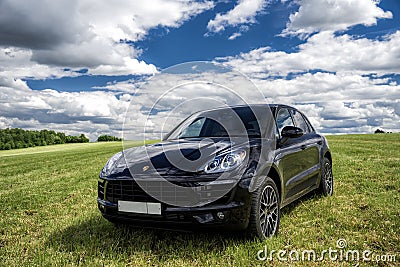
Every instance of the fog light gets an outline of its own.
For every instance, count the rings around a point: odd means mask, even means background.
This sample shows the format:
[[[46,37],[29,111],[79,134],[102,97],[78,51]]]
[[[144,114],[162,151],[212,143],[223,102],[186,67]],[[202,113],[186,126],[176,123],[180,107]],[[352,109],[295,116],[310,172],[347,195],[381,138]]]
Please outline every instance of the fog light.
[[[213,221],[214,219],[213,215],[210,213],[206,213],[208,214],[202,214],[194,216],[193,217],[200,223],[208,223]]]
[[[218,218],[218,219],[223,220],[225,216],[223,212],[217,212],[217,214],[216,214]]]

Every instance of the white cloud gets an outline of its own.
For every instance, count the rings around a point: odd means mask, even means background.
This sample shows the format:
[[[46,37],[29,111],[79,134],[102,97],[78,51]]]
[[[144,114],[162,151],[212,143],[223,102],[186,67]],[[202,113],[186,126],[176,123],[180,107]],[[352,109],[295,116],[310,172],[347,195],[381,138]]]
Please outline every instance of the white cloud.
[[[342,102],[373,101],[378,99],[385,100],[397,100],[400,96],[400,86],[388,84],[389,79],[375,79],[355,74],[340,72],[335,74],[331,73],[323,73],[319,72],[314,74],[308,73],[300,75],[293,79],[257,80],[255,81],[264,94],[275,102],[290,103],[311,103],[337,100]]]
[[[29,77],[33,77],[37,79],[43,79],[49,77],[76,76],[76,73],[69,71],[65,71],[61,68],[55,68],[51,66],[40,64],[31,60],[32,56],[32,50],[24,48],[9,47],[5,48],[0,48],[0,80],[2,76],[6,78],[12,77],[17,78]]]
[[[295,13],[290,15],[286,28],[282,33],[284,35],[298,35],[301,37],[305,37],[313,33],[323,31],[334,31],[345,30],[352,26],[361,24],[367,26],[376,25],[378,19],[392,18],[393,14],[389,11],[385,11],[378,7],[379,1],[373,0],[301,0],[299,10]]]
[[[192,1],[170,0],[127,1],[120,0],[111,2],[107,1],[85,0],[80,2],[79,7],[81,13],[87,17],[86,19],[92,28],[93,32],[100,36],[110,36],[114,41],[125,40],[125,39],[136,41],[144,37],[147,33],[149,29],[160,26],[165,27],[178,27],[185,21],[198,14],[214,6],[213,1]]]
[[[375,40],[364,38],[357,38],[347,35],[336,36],[333,32],[325,31],[312,36],[303,44],[299,45],[295,52],[273,51],[267,47],[260,48],[237,56],[224,58],[219,60],[247,74],[258,86],[270,102],[289,104],[296,106],[305,111],[316,128],[323,132],[341,132],[345,133],[372,132],[377,128],[393,131],[400,131],[400,114],[399,110],[400,88],[399,82],[390,78],[392,74],[400,75],[400,31],[394,33]]]
[[[233,40],[241,36],[243,34],[239,32],[237,32],[233,34],[227,39],[232,40]]]
[[[125,93],[134,95],[138,90],[140,86],[142,86],[145,81],[145,79],[140,80],[130,79],[128,80],[118,82],[114,81],[115,82],[108,82],[107,85],[103,86],[99,86],[92,88],[94,89],[107,90],[114,91],[118,93]]]
[[[242,36],[243,33],[248,31],[250,29],[249,26],[245,25],[243,25],[239,27],[239,31],[236,32],[231,35],[228,39],[229,40],[233,40],[241,36]]]
[[[400,114],[396,107],[398,108],[400,96],[400,85],[394,83],[390,83],[388,78],[383,79],[373,78],[347,72],[339,72],[335,74],[318,72],[314,74],[308,73],[302,74],[292,79],[277,79],[273,80],[255,79],[256,83],[270,102],[287,104],[296,106],[308,116],[312,123],[319,131],[327,133],[347,133],[370,132],[379,127],[387,130],[400,131]]]
[[[31,3],[20,0],[5,0],[0,3],[0,50],[12,50],[14,57],[20,58],[27,64],[15,66],[15,61],[0,56],[0,65],[9,71],[20,74],[19,78],[32,76],[36,78],[36,73],[41,72],[38,78],[65,75],[75,75],[71,72],[63,72],[59,70],[66,67],[74,69],[88,68],[90,74],[108,74],[112,75],[153,73],[157,70],[154,65],[137,60],[137,56],[141,51],[126,43],[126,41],[134,42],[144,38],[150,29],[157,27],[177,27],[192,17],[208,9],[212,8],[214,4],[209,1],[153,0],[145,1],[99,1],[89,0],[75,1],[65,0],[49,2],[44,0],[35,1]],[[30,70],[30,66],[34,66],[34,71]],[[20,66],[26,67],[21,71]]]
[[[335,36],[332,32],[324,32],[316,34],[309,38],[306,43],[300,45],[297,52],[288,53],[281,51],[271,51],[269,47],[264,47],[253,50],[247,53],[242,53],[237,56],[218,59],[254,77],[256,76],[267,78],[276,75],[286,75],[292,72],[307,72],[310,70],[320,69],[333,72],[340,71],[348,71],[363,74],[375,73],[379,74],[396,73],[400,73],[400,30],[390,35],[385,36],[382,40],[373,40],[365,38],[356,39],[348,35]]]
[[[239,25],[255,23],[256,22],[255,17],[266,7],[268,0],[239,0],[237,5],[231,10],[224,14],[218,13],[215,18],[209,21],[207,26],[208,32],[219,32],[224,31],[227,26],[235,27]]]
[[[20,127],[34,129],[50,128],[56,130],[64,130],[71,134],[86,132],[93,140],[101,129],[105,132],[120,135],[122,130],[122,125],[125,113],[129,104],[130,98],[123,94],[119,99],[114,93],[101,91],[85,92],[58,92],[50,89],[38,91],[30,89],[25,82],[19,79],[5,78],[0,78],[0,120],[2,127]]]

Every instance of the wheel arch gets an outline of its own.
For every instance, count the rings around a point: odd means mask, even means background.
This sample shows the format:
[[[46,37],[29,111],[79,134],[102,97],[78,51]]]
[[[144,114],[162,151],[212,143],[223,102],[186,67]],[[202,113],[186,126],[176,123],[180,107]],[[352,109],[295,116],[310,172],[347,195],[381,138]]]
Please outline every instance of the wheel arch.
[[[282,181],[280,176],[279,173],[275,167],[276,166],[271,166],[270,170],[269,171],[267,176],[271,178],[275,183],[277,187],[280,199],[280,202],[282,202]]]
[[[332,158],[331,153],[328,149],[327,152],[326,150],[323,156],[329,160],[332,165]]]

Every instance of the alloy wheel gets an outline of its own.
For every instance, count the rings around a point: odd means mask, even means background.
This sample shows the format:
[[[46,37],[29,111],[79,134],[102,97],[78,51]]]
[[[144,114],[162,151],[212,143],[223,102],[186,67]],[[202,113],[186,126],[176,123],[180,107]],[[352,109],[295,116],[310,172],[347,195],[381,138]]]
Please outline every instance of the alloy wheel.
[[[328,195],[332,195],[333,185],[333,178],[332,171],[331,167],[329,163],[325,163],[324,176],[324,180],[326,188],[326,191]]]
[[[278,216],[279,210],[278,199],[277,194],[273,187],[268,184],[264,189],[261,196],[260,203],[260,226],[263,233],[265,237],[269,237],[275,234],[277,230],[278,222]]]

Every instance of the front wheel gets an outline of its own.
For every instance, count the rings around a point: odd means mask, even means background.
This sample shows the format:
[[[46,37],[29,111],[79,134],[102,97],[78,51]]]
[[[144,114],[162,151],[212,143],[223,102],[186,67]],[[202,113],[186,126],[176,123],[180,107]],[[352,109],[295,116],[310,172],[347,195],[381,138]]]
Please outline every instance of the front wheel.
[[[333,180],[332,167],[331,163],[328,158],[324,158],[323,162],[322,171],[322,175],[319,190],[324,196],[331,196],[333,193]]]
[[[252,199],[250,219],[249,224],[248,231],[252,237],[257,237],[260,239],[265,239],[275,235],[278,233],[279,226],[280,220],[280,199],[278,190],[274,181],[271,178],[267,177],[266,178],[257,190],[253,192]]]

